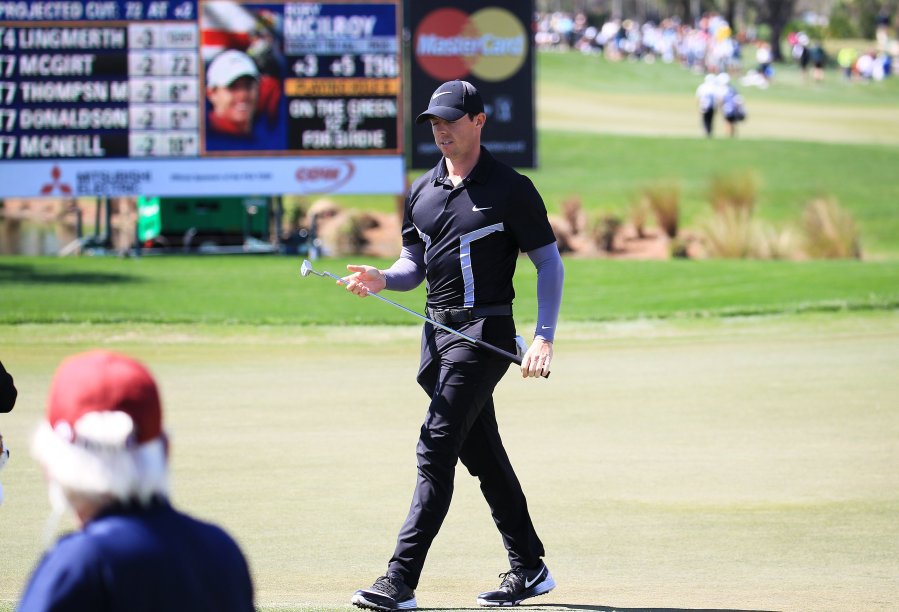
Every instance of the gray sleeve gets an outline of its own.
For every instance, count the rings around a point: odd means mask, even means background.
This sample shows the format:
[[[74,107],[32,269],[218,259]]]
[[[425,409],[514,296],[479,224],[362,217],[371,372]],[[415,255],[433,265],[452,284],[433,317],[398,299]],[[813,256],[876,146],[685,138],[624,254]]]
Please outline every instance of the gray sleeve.
[[[425,277],[424,250],[424,244],[415,244],[408,246],[403,246],[399,259],[387,269],[382,271],[386,281],[386,288],[395,291],[406,291],[411,290],[419,286]]]
[[[538,307],[535,337],[540,337],[548,341],[553,341],[556,329],[561,304],[564,275],[564,267],[556,243],[554,242],[526,253],[537,270],[537,297]]]

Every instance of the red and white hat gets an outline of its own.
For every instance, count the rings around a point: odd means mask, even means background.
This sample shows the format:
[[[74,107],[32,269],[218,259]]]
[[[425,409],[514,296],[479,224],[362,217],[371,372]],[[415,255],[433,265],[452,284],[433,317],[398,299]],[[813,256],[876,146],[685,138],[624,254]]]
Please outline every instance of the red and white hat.
[[[168,495],[167,445],[162,425],[162,410],[157,386],[151,374],[142,364],[127,356],[104,350],[95,350],[72,356],[64,360],[54,375],[49,395],[45,420],[39,426],[32,443],[32,452],[45,469],[48,477],[67,489],[87,494],[108,495],[123,501],[134,498],[145,502],[155,495]]]

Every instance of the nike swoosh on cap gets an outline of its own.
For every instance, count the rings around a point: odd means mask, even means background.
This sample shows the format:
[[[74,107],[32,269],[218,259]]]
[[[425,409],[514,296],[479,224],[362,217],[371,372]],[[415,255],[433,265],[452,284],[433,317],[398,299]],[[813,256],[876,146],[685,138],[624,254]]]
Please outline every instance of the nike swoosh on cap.
[[[476,205],[472,207],[472,211],[477,212],[491,209],[493,208],[492,206],[488,207],[477,207]]]
[[[444,92],[439,92],[435,93],[431,96],[431,100],[433,100],[443,95],[447,95],[453,92],[447,91]]]

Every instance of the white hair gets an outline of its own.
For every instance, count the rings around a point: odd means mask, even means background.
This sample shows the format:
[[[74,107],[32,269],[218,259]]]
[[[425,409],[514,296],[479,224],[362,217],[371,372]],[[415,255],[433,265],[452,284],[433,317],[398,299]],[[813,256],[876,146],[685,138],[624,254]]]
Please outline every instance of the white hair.
[[[88,497],[105,498],[124,502],[135,501],[145,505],[157,496],[168,497],[169,491],[166,439],[162,436],[139,445],[132,443],[133,423],[128,415],[119,411],[89,413],[76,422],[74,433],[66,424],[54,430],[46,420],[40,424],[32,440],[31,452],[44,468],[48,478],[66,491]]]

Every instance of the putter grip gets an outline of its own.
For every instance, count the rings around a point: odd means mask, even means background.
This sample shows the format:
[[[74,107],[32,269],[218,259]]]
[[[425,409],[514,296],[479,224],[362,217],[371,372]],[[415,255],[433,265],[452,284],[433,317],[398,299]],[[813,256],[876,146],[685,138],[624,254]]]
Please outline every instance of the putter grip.
[[[493,345],[476,339],[472,339],[478,346],[492,351],[508,359],[520,367],[523,361],[516,355],[501,349]],[[548,378],[551,373],[546,373],[542,378]]]

